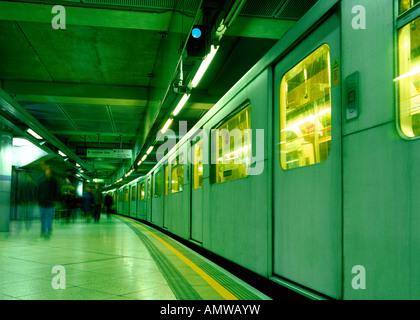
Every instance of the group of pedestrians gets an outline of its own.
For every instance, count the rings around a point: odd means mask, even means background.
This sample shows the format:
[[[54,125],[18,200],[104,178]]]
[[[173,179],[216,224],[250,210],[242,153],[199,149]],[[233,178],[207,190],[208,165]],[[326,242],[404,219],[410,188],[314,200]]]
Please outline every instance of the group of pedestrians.
[[[68,222],[71,218],[75,220],[81,208],[83,218],[89,223],[92,215],[95,223],[99,222],[103,206],[109,218],[113,205],[113,200],[110,193],[104,197],[97,183],[93,192],[89,186],[85,187],[82,198],[76,196],[75,188],[68,178],[62,187],[57,179],[53,176],[49,165],[42,163],[41,167],[44,173],[39,180],[36,194],[40,209],[41,231],[41,236],[47,239],[51,236],[54,216],[56,211],[64,212],[64,217]]]
[[[113,201],[112,197],[110,193],[104,197],[97,183],[94,190],[92,192],[90,187],[88,185],[85,189],[82,200],[82,207],[83,215],[86,219],[87,222],[91,222],[90,221],[91,216],[93,216],[94,222],[97,223],[99,222],[101,213],[104,206],[107,214],[109,218],[112,208]]]

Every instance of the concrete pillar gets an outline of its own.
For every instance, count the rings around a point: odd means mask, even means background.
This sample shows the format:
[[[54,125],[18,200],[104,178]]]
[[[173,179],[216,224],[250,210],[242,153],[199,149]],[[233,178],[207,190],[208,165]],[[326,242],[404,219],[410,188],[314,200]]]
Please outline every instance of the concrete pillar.
[[[13,136],[10,132],[0,131],[0,232],[5,232],[9,231],[10,211],[11,178],[12,172],[12,166]]]

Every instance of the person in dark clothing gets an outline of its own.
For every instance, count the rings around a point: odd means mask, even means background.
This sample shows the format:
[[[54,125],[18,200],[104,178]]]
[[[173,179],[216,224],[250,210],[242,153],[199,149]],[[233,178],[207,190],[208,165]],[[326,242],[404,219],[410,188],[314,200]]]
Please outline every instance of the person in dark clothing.
[[[103,196],[101,191],[100,191],[98,183],[97,185],[96,183],[94,193],[93,191],[95,205],[93,210],[94,222],[99,222],[100,216],[101,215],[102,201]]]
[[[109,219],[113,204],[113,199],[111,194],[110,192],[105,196],[104,201],[104,205],[106,208],[107,217],[108,217]]]
[[[91,191],[90,187],[86,187],[85,190],[84,194],[83,192],[82,205],[83,213],[86,219],[87,224],[88,223],[90,222],[90,218],[92,214],[92,210],[94,207],[94,197]]]
[[[58,191],[60,190],[58,182],[52,175],[51,168],[47,165],[43,165],[45,175],[39,179],[37,194],[38,201],[40,208],[41,230],[41,236],[46,238],[50,237],[52,230],[53,217],[55,209],[55,205],[57,201],[59,201],[60,192]]]

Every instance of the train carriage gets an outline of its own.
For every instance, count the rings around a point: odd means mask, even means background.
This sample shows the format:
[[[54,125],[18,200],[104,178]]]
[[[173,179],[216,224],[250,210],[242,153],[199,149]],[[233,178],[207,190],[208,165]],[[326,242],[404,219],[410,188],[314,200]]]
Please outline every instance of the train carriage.
[[[420,156],[419,90],[418,69],[420,6],[412,1],[394,0],[345,1],[324,0],[318,2],[195,126],[139,183],[140,187],[137,197],[136,216],[267,278],[313,298],[327,297],[337,299],[420,299],[420,254],[420,216],[417,209],[415,193],[419,188],[420,167],[416,163]],[[236,144],[226,133],[236,129],[241,133]],[[197,130],[203,130],[214,144],[195,135]],[[127,210],[118,203],[118,212],[126,214]]]

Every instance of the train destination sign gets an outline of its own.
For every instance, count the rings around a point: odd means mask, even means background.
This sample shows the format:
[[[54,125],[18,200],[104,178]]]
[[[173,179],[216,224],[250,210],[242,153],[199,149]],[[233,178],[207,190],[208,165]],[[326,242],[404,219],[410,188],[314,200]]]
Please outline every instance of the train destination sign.
[[[94,158],[110,158],[127,159],[132,158],[132,150],[130,149],[87,149],[87,157]]]

